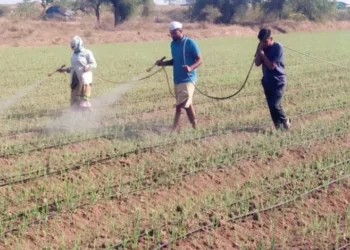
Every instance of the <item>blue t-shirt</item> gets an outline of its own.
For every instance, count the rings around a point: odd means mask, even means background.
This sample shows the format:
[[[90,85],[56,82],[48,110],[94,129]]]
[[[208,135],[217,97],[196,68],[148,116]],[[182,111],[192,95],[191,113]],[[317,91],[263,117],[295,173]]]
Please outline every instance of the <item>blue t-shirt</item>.
[[[263,64],[262,67],[263,75],[262,82],[264,86],[274,85],[274,86],[283,84],[286,82],[286,78],[284,62],[283,47],[282,45],[276,42],[273,42],[275,43],[271,46],[264,49],[264,53],[267,58],[276,65],[275,69],[271,70],[268,68]]]
[[[188,73],[187,73],[183,67],[185,65],[190,66],[194,64],[197,58],[200,54],[200,50],[198,46],[195,41],[187,37],[183,36],[181,40],[176,41],[172,41],[171,46],[171,52],[173,60],[173,67],[174,83],[177,84],[186,83],[191,81],[196,82],[197,80],[197,70],[194,70]],[[184,50],[185,52],[185,59],[184,56]],[[185,45],[185,50],[184,48]]]

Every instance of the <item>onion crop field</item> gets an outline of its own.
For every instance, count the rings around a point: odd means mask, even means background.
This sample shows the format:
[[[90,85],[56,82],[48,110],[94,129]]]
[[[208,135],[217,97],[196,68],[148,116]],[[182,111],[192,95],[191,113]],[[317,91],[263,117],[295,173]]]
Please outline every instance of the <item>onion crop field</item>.
[[[198,129],[192,130],[184,111],[180,133],[171,133],[175,100],[171,94],[163,70],[143,81],[124,83],[147,75],[146,69],[163,56],[170,58],[170,42],[159,42],[85,45],[95,54],[98,66],[94,73],[93,94],[94,112],[90,114],[73,114],[69,112],[70,99],[69,76],[64,74],[47,75],[63,64],[69,65],[71,53],[69,46],[59,46],[28,48],[1,48],[0,68],[0,249],[301,249],[350,249],[350,97],[350,71],[285,49],[285,58],[288,81],[283,103],[286,113],[292,120],[292,129],[288,131],[274,131],[260,82],[262,69],[254,68],[246,87],[237,97],[223,101],[215,101],[195,92],[194,103],[198,119]],[[256,37],[212,38],[198,41],[204,61],[199,70],[198,88],[212,96],[227,96],[240,88],[252,63],[257,44]],[[286,46],[350,69],[349,46],[350,32],[342,31],[276,35],[274,39]],[[172,70],[167,68],[171,84]]]

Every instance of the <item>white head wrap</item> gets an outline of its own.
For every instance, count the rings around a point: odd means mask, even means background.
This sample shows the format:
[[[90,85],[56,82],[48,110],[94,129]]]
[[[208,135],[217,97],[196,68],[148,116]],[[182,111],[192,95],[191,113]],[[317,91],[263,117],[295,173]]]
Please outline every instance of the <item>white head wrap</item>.
[[[172,31],[176,30],[177,29],[182,29],[182,24],[178,22],[174,21],[170,23],[169,26],[169,30]]]
[[[74,36],[71,41],[70,44],[70,45],[72,49],[75,53],[79,53],[83,48],[83,43],[82,39],[78,36]]]

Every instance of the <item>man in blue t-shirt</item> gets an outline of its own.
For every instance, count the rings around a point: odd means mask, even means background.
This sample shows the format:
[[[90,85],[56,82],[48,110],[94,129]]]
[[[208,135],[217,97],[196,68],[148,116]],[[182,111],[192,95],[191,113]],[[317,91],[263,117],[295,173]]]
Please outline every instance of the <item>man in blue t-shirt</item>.
[[[173,131],[178,129],[181,113],[181,109],[184,108],[191,123],[193,128],[196,128],[197,123],[193,106],[192,101],[195,88],[195,84],[197,80],[197,69],[202,62],[202,60],[199,48],[195,41],[183,35],[182,24],[178,22],[171,22],[169,25],[169,30],[172,38],[171,49],[172,59],[168,61],[157,61],[157,66],[173,66],[173,77],[175,89],[176,103],[176,112],[173,127]]]
[[[255,61],[256,66],[262,65],[262,73],[263,71],[262,83],[264,90],[267,102],[274,125],[278,129],[284,128],[285,129],[290,129],[291,125],[291,121],[286,116],[282,107],[281,102],[283,95],[286,82],[285,66],[284,63],[283,46],[272,39],[271,29],[264,28],[259,31],[258,38],[261,41],[258,47],[256,56]]]

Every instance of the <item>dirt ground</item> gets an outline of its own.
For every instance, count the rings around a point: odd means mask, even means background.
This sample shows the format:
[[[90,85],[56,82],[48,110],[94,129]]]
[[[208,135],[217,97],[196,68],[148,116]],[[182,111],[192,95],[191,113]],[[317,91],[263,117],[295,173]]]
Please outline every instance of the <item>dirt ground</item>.
[[[102,192],[112,177],[114,188],[120,183],[121,190],[119,194],[90,201],[90,196],[82,197],[79,204],[72,204],[72,210],[67,205],[61,210],[48,206],[52,211],[45,220],[35,222],[35,217],[27,219],[30,224],[19,229],[20,233],[14,230],[0,236],[0,249],[34,249],[48,245],[55,250],[63,246],[70,250],[79,242],[84,249],[101,249],[119,244],[124,231],[127,236],[132,232],[136,212],[149,216],[140,220],[138,229],[147,229],[152,227],[152,214],[159,211],[165,214],[164,222],[169,223],[168,227],[164,229],[161,236],[163,243],[170,239],[175,225],[170,225],[172,213],[183,213],[186,204],[180,202],[187,199],[193,201],[194,206],[214,194],[220,194],[228,188],[242,190],[252,181],[267,181],[267,175],[274,176],[276,183],[282,182],[284,175],[283,168],[288,168],[296,172],[307,165],[343,152],[350,147],[350,134],[347,130],[343,135],[321,138],[314,138],[310,141],[303,140],[303,144],[287,145],[278,149],[276,139],[274,155],[255,154],[233,158],[228,162],[209,162],[199,153],[194,155],[195,149],[201,149],[204,155],[215,155],[225,147],[231,150],[232,156],[240,144],[230,144],[235,141],[245,141],[253,145],[257,132],[247,127],[247,131],[232,128],[232,133],[217,136],[181,144],[173,145],[102,161],[88,167],[72,168],[69,172],[52,175],[4,186],[0,189],[0,193],[8,202],[13,201],[6,209],[9,216],[33,209],[39,204],[54,200],[55,193],[47,187],[53,187],[64,194],[65,188],[71,185],[86,194],[84,185],[88,185],[90,180],[96,180],[100,184],[90,188]],[[224,220],[224,214],[213,210],[220,222],[220,227],[207,229],[175,242],[174,249],[257,249],[259,242],[265,242],[275,237],[277,243],[284,241],[285,245],[277,245],[274,249],[338,249],[335,240],[337,235],[348,235],[344,228],[345,218],[349,217],[349,180],[347,182],[331,186],[324,191],[317,192],[286,206],[237,221]],[[49,45],[67,45],[72,35],[81,35],[88,44],[153,41],[154,40],[169,40],[166,23],[157,23],[151,20],[134,20],[113,28],[111,17],[104,18],[101,25],[97,25],[94,18],[89,19],[85,17],[77,21],[69,22],[29,20],[29,21],[0,18],[0,47],[31,47]],[[84,147],[86,153],[95,152],[94,148],[109,149],[111,141],[103,138],[97,138],[67,145],[60,145],[6,157],[0,157],[1,173],[15,173],[14,163],[22,160],[27,163],[21,170],[31,171],[32,165],[40,158],[48,159],[48,166],[65,167],[58,164],[70,152],[71,162],[67,160],[69,166],[78,164],[73,153]],[[255,36],[260,27],[259,23],[243,26],[233,25],[229,26],[198,23],[186,23],[184,27],[188,35],[195,38]],[[277,32],[282,33],[339,30],[350,30],[350,22],[334,22],[318,23],[285,21],[267,24]],[[180,150],[199,159],[197,163],[207,167],[192,173],[184,168],[171,178],[166,175],[154,175],[165,169]],[[310,131],[306,129],[309,125],[321,120],[330,126],[337,126],[330,122],[342,118],[349,110],[343,108],[338,110],[328,110],[296,119],[293,130]],[[330,222],[335,215],[339,221],[338,232],[329,227],[329,231],[319,235],[305,234],[313,229],[316,220]],[[144,122],[164,118],[168,115],[168,110],[153,110],[146,114],[136,113],[127,118],[134,122]],[[198,205],[197,210],[202,212],[202,217],[195,219],[191,217],[184,223],[189,231],[200,223],[209,223],[211,214],[200,210]],[[6,136],[2,135],[7,141],[33,137],[40,132],[31,131],[22,134]],[[133,186],[139,178],[137,168],[144,165],[150,167],[144,171],[145,178],[138,189]],[[29,194],[37,192],[39,196],[25,201],[17,200],[17,195],[28,191]],[[141,238],[135,238],[135,249],[149,249]],[[208,117],[204,122],[212,128],[220,117]],[[25,216],[17,216],[17,221],[11,222],[14,226],[25,224]],[[205,102],[198,104],[203,110],[210,108],[214,104]],[[185,204],[175,211],[167,210],[178,204]],[[349,242],[350,238],[343,237],[339,243]],[[3,219],[8,217],[1,210]],[[285,183],[284,188],[288,190],[290,186]],[[120,175],[124,178],[123,182],[119,182]],[[101,154],[92,159],[104,156]],[[242,119],[236,114],[236,119]],[[40,192],[45,187],[45,193]],[[74,194],[80,194],[75,189]],[[164,182],[158,179],[164,178]]]
[[[0,47],[26,47],[50,45],[62,45],[67,44],[73,35],[80,35],[89,44],[117,43],[124,42],[136,42],[160,40],[168,40],[167,22],[157,23],[151,19],[135,19],[127,22],[116,27],[113,27],[113,20],[111,16],[102,19],[101,24],[97,24],[96,19],[93,16],[89,17],[83,17],[76,21],[54,21],[32,20],[24,20],[5,18],[0,18]],[[186,34],[194,38],[224,37],[247,36],[251,36],[255,35],[261,26],[269,26],[277,33],[340,30],[345,30],[350,29],[350,22],[340,22],[330,21],[322,23],[287,21],[282,21],[266,24],[229,25],[215,25],[204,23],[184,23],[184,29]]]

